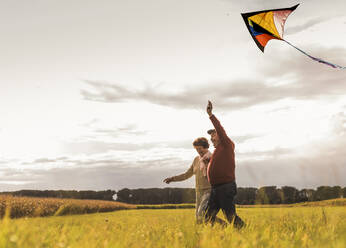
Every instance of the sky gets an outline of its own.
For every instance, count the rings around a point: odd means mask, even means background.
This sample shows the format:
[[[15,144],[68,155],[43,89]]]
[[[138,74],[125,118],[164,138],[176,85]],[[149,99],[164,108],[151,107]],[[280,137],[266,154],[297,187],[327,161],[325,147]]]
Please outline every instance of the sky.
[[[346,185],[346,70],[335,69],[312,60],[282,41],[270,40],[263,53],[257,48],[246,27],[240,13],[300,5],[286,20],[284,38],[307,53],[342,66],[346,66],[346,2],[342,0],[303,0],[298,2],[289,0],[146,0],[109,1],[73,0],[33,0],[29,1],[3,0],[0,4],[0,191],[31,189],[100,190],[130,188],[194,187],[194,178],[168,185],[162,182],[164,178],[186,172],[197,154],[192,145],[194,138],[209,136],[206,132],[212,125],[205,110],[209,99],[213,102],[215,114],[236,146],[236,178],[238,187],[289,186],[300,188],[315,188],[322,185]]]

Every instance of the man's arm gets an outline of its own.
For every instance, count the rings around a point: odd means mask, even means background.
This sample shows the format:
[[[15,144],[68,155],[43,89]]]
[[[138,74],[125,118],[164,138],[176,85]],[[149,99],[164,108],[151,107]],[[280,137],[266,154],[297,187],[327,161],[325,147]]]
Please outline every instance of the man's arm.
[[[190,167],[185,173],[175,176],[164,179],[163,182],[167,183],[168,185],[171,182],[183,181],[193,176],[193,163]]]
[[[224,129],[221,125],[219,121],[212,112],[213,107],[211,102],[209,101],[208,100],[207,111],[207,112],[211,121],[212,121],[213,126],[214,126],[217,133],[219,137],[221,143],[231,143],[234,147],[234,143],[231,140],[227,135]]]
[[[221,143],[225,144],[226,143],[233,143],[229,137],[227,135],[224,129],[221,125],[219,121],[215,116],[216,115],[212,115],[210,118],[210,119],[212,122],[219,137]]]

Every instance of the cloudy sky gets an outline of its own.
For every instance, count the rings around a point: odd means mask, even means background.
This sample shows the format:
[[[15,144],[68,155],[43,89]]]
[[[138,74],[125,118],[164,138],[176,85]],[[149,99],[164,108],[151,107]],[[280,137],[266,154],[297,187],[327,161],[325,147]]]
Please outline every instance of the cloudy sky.
[[[3,0],[0,4],[0,191],[24,189],[60,189],[95,190],[131,188],[168,187],[161,181],[166,177],[181,173],[188,169],[196,153],[191,142],[200,135],[207,137],[206,130],[213,127],[205,111],[208,98],[213,102],[215,114],[236,144],[236,175],[239,187],[272,185],[314,188],[321,185],[346,185],[346,70],[335,69],[313,61],[282,41],[269,41],[264,54],[255,45],[239,13],[265,9],[290,7],[300,2],[300,5],[289,17],[286,23],[284,39],[312,55],[346,67],[346,0],[303,0],[299,2],[288,0],[145,0],[95,0],[33,0],[29,1]],[[194,187],[193,178],[185,182],[170,184],[169,187]]]

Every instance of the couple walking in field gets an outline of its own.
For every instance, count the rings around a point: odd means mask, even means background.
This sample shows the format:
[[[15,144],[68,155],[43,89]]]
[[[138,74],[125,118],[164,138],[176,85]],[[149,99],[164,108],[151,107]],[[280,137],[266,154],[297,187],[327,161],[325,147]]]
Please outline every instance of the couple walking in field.
[[[233,224],[236,228],[240,228],[244,226],[244,222],[236,213],[234,198],[237,192],[237,188],[235,178],[235,164],[234,143],[228,136],[218,120],[212,113],[213,108],[212,104],[209,100],[206,111],[215,129],[208,130],[208,134],[211,136],[211,140],[215,148],[213,155],[209,150],[209,144],[207,139],[203,137],[196,139],[192,144],[199,155],[195,157],[190,167],[185,173],[164,179],[164,182],[167,183],[185,180],[195,175],[196,189],[196,217],[197,223],[209,222],[213,224],[216,222],[225,226],[227,223],[216,216],[220,209],[221,209],[228,222]]]

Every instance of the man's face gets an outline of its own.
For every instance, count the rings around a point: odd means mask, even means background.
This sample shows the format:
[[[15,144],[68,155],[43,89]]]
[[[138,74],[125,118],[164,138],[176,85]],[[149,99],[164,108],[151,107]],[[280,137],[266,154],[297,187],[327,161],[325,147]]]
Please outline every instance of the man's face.
[[[204,148],[203,146],[194,146],[195,149],[200,156],[203,156],[208,150],[208,148]]]
[[[211,141],[213,144],[215,148],[216,148],[219,143],[220,143],[219,138],[217,132],[215,132],[215,131],[211,133]]]

